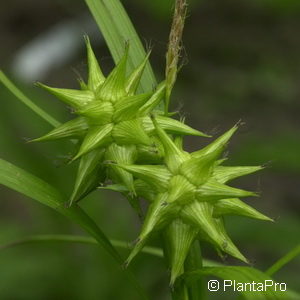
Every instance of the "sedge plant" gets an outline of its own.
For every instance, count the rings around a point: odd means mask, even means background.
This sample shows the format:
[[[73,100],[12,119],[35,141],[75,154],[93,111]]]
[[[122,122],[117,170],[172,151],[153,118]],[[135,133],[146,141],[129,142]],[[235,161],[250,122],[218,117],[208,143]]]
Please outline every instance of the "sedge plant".
[[[200,249],[202,243],[210,243],[220,256],[229,255],[248,265],[248,260],[237,247],[226,230],[224,219],[231,215],[239,215],[265,221],[274,221],[242,201],[242,197],[257,197],[256,193],[240,189],[231,185],[231,180],[262,170],[263,166],[225,166],[223,152],[240,125],[240,121],[217,137],[212,137],[175,118],[176,114],[169,111],[169,104],[179,68],[181,49],[181,40],[187,8],[184,0],[176,0],[166,59],[165,80],[159,83],[154,79],[149,60],[152,52],[145,52],[120,2],[116,0],[108,1],[85,0],[104,35],[117,65],[105,77],[97,60],[89,38],[85,37],[87,55],[88,77],[86,81],[79,79],[79,89],[71,89],[51,87],[41,83],[36,84],[71,107],[75,117],[67,122],[60,124],[45,112],[35,108],[29,99],[1,72],[1,80],[16,96],[46,120],[51,121],[55,128],[41,137],[35,138],[29,142],[46,142],[59,139],[68,139],[74,144],[74,154],[68,163],[79,162],[72,193],[66,198],[50,185],[5,161],[1,161],[0,182],[57,210],[82,226],[94,239],[50,235],[48,239],[87,243],[97,242],[107,250],[118,263],[127,269],[137,255],[144,250],[164,257],[170,270],[169,283],[173,299],[204,299],[205,286],[201,282],[203,277],[211,275],[227,279],[246,281],[264,281],[270,276],[249,266],[225,266],[221,264],[205,265]],[[109,189],[120,193],[127,200],[140,218],[141,224],[140,232],[127,258],[121,258],[114,246],[124,246],[125,243],[111,242],[84,211],[79,206],[86,196],[97,189]],[[184,149],[183,142],[186,135],[207,140],[207,146],[190,153]],[[260,299],[292,299],[293,293],[280,293],[271,289],[267,291],[259,291],[254,295]],[[147,245],[153,235],[160,236],[162,252]],[[145,296],[133,278],[131,271],[127,270],[129,278],[134,281],[141,298]],[[146,210],[141,209],[141,198],[149,202]],[[244,292],[245,298],[254,299],[253,294]],[[36,240],[46,240],[46,236],[39,236]],[[30,236],[29,241],[36,239]]]

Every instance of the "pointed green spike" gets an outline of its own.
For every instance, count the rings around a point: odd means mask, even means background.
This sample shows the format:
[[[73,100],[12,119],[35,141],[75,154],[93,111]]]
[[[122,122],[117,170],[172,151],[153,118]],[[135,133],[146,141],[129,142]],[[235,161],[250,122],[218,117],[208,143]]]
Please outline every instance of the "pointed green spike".
[[[213,178],[217,181],[221,183],[227,183],[227,182],[236,178],[256,172],[264,168],[260,166],[241,166],[233,167],[223,166],[219,166],[214,169],[213,176]]]
[[[113,142],[107,149],[105,156],[105,160],[113,161],[119,164],[133,164],[135,160],[136,154],[136,147],[132,145],[126,146],[119,146]],[[113,164],[111,164],[109,168],[110,178],[115,182],[121,182],[127,187],[129,191],[135,193],[134,188],[133,182],[133,178],[132,174],[120,168]]]
[[[112,122],[112,118],[114,110],[112,103],[108,102],[93,101],[88,104],[81,109],[77,110],[76,113],[78,114],[86,117],[90,125],[103,125]]]
[[[73,161],[77,159],[84,154],[85,154],[89,152],[110,142],[111,140],[111,134],[113,126],[112,124],[106,124],[108,125],[101,126],[97,126],[90,129],[89,130],[83,141],[77,154],[72,160]]]
[[[167,227],[164,234],[165,238],[166,238],[168,255],[170,261],[171,271],[170,285],[173,286],[177,277],[184,273],[184,263],[191,246],[199,231],[194,227],[191,226],[184,223],[179,219],[176,219],[170,223]]]
[[[131,206],[137,214],[140,220],[143,221],[144,217],[144,214],[141,205],[139,197],[135,195],[132,193],[128,193],[125,196]]]
[[[165,91],[166,85],[164,81],[161,83],[160,83],[149,100],[139,109],[139,115],[141,116],[145,116],[151,112],[152,112],[154,108],[158,106],[162,101],[165,95]]]
[[[151,141],[149,137],[144,130],[139,119],[130,119],[132,120],[123,121],[115,125],[113,129],[112,136],[116,143],[120,145],[135,144],[141,144],[150,145]]]
[[[220,249],[224,252],[248,264],[249,264],[249,261],[245,257],[239,250],[235,245],[231,239],[228,235],[225,228],[223,219],[221,218],[215,218],[216,226],[218,227],[220,234],[223,238],[225,242],[221,245]]]
[[[122,98],[115,103],[115,106],[114,121],[117,122],[128,120],[129,120],[137,116],[138,109],[148,100],[151,94],[149,93],[144,93],[146,94],[141,94]]]
[[[198,202],[194,201],[184,207],[181,211],[182,218],[191,224],[199,228],[201,237],[203,237],[208,240],[220,249],[225,252],[243,261],[247,262],[246,258],[243,256],[233,244],[229,237],[224,233],[224,229],[222,225],[218,223],[216,218],[213,217],[213,204],[206,202]]]
[[[45,135],[41,137],[32,140],[29,142],[36,142],[52,140],[71,137],[79,137],[83,135],[86,131],[88,129],[88,125],[86,122],[85,118],[79,117],[62,124]]]
[[[86,48],[87,48],[88,68],[88,88],[93,91],[95,92],[100,85],[105,81],[105,78],[101,70],[97,60],[91,46],[88,36],[85,36]]]
[[[155,118],[160,127],[164,130],[170,133],[181,135],[189,135],[206,137],[210,137],[210,136],[203,133],[177,120],[168,117],[157,115]],[[143,116],[143,124],[146,131],[151,133],[154,129],[155,129],[150,117],[149,116],[145,116],[144,118]]]
[[[205,155],[213,151],[217,148],[223,145],[226,145],[232,136],[236,131],[238,129],[239,123],[238,123],[235,125],[229,130],[215,140],[207,146],[206,147],[202,149],[192,153],[192,156],[196,157],[200,156]]]
[[[131,173],[132,174],[136,177],[143,180],[150,185],[155,188],[159,191],[163,190],[163,191],[167,190],[170,178],[171,178],[171,173],[164,166],[154,165],[126,165],[118,164],[120,165],[115,165]]]
[[[142,76],[146,65],[148,61],[151,51],[149,51],[142,62],[141,63],[129,76],[126,81],[125,88],[126,91],[128,95],[134,95],[136,92],[140,82]]]
[[[208,181],[197,189],[196,196],[197,200],[202,201],[211,201],[229,198],[235,198],[253,196],[257,196],[257,194],[255,193],[231,187],[213,180],[208,180]]]
[[[105,190],[109,190],[121,193],[123,194],[124,193],[128,193],[129,191],[127,187],[125,185],[121,184],[110,184],[112,185],[100,186],[99,185],[98,189]]]
[[[86,90],[65,89],[49,87],[41,83],[36,83],[36,85],[46,90],[64,102],[68,105],[69,105],[76,109],[79,109],[83,107],[90,102],[94,100],[94,95],[92,91]]]
[[[101,162],[103,159],[104,154],[104,150],[94,150],[81,157],[79,166],[73,191],[70,200],[70,206],[75,202],[77,202],[88,194],[96,188],[99,184],[99,182],[105,178],[105,173],[103,167],[101,166]]]
[[[171,204],[171,202],[175,202],[179,204],[186,204],[191,201],[194,200],[194,196],[196,188],[196,187],[191,184],[186,178],[180,175],[177,175],[172,177],[170,181],[168,190],[169,192],[169,196],[168,200]]]
[[[180,150],[172,140],[165,132],[165,131],[161,129],[156,120],[153,116],[152,119],[156,132],[164,148],[165,154],[165,162],[171,172],[177,172],[181,164],[186,160],[190,158],[188,154]]]
[[[221,154],[223,150],[223,147],[219,147],[217,148],[205,155],[197,157],[193,157],[186,161],[181,164],[180,169],[180,173],[184,175],[192,183],[196,186],[198,186],[204,183],[211,175],[216,161]]]
[[[213,211],[214,216],[218,217],[224,215],[239,215],[266,221],[273,221],[272,219],[259,212],[239,199],[237,198],[233,198],[229,199],[222,199],[217,201],[214,206],[214,213]]]
[[[158,123],[161,127],[167,131],[177,134],[188,135],[198,136],[205,137],[211,137],[211,136],[206,134],[187,125],[180,121],[163,116],[157,116],[156,119]]]
[[[114,102],[119,99],[126,96],[125,84],[126,78],[126,66],[128,58],[128,45],[125,50],[125,52],[123,56],[120,60],[115,68],[113,69],[104,82],[97,93],[97,98],[108,101],[110,101]]]
[[[86,84],[83,80],[83,79],[80,78],[78,79],[77,80],[82,91],[83,90],[88,90],[88,86]]]
[[[215,164],[216,167],[219,166],[229,158],[223,158],[218,160],[217,160]]]
[[[128,265],[132,260],[141,250],[145,244],[150,234],[155,230],[166,224],[175,213],[176,210],[174,206],[170,205],[165,205],[168,196],[167,193],[158,194],[158,195],[155,201],[151,203],[147,211],[145,219],[135,246],[131,252],[124,265]]]
[[[203,233],[207,235],[210,239],[214,241],[218,241],[217,244],[222,244],[223,240],[219,241],[220,237],[218,231],[216,227],[215,219],[213,217],[213,204],[206,202],[199,202],[195,201],[188,204],[181,210],[181,216],[184,221],[188,223],[197,227]]]

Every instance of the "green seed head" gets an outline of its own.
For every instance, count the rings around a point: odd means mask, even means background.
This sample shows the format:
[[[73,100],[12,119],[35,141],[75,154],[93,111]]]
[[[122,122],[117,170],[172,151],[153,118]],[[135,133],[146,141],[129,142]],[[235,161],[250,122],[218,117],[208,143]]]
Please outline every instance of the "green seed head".
[[[246,262],[248,261],[235,246],[227,234],[223,222],[223,216],[227,214],[241,215],[264,220],[271,220],[243,202],[238,198],[257,195],[254,193],[229,186],[225,184],[232,179],[258,171],[262,167],[229,167],[220,165],[224,161],[220,158],[225,147],[237,127],[235,126],[204,148],[191,154],[181,149],[181,143],[172,139],[161,127],[153,117],[155,131],[163,146],[165,154],[162,165],[119,165],[119,168],[131,173],[136,178],[145,182],[144,188],[139,182],[138,195],[143,195],[150,203],[143,226],[136,245],[127,261],[129,263],[141,249],[152,232],[162,230],[166,236],[169,243],[171,270],[171,284],[183,271],[185,258],[190,245],[196,238],[208,241],[220,252],[224,252]],[[156,193],[146,193],[143,189],[155,189]]]
[[[141,94],[136,93],[146,64],[150,54],[149,52],[145,59],[127,76],[126,68],[128,57],[128,44],[123,56],[116,66],[107,77],[104,76],[98,63],[88,38],[86,37],[88,64],[88,81],[86,85],[82,80],[80,90],[52,88],[40,83],[38,85],[54,95],[73,108],[77,118],[65,123],[43,136],[33,141],[42,141],[66,138],[79,139],[79,150],[72,160],[80,159],[80,164],[74,189],[71,199],[71,203],[80,199],[89,191],[93,190],[105,176],[99,176],[98,171],[104,160],[111,160],[120,164],[133,164],[138,159],[146,157],[156,160],[162,157],[162,146],[157,138],[149,113],[156,113],[159,124],[169,132],[194,135],[205,135],[176,120],[160,115],[162,113],[153,111],[163,99],[165,94],[165,83],[163,82],[153,91]],[[133,179],[131,173],[107,164],[109,179],[114,179],[116,183],[123,183],[133,194],[134,190]],[[93,161],[97,166],[92,165],[87,161]],[[98,154],[104,150],[105,155]],[[83,168],[85,172],[81,173]]]
[[[78,140],[78,151],[71,161],[80,159],[77,175],[70,203],[81,199],[107,180],[113,183],[102,187],[122,193],[141,217],[142,213],[138,198],[142,197],[149,201],[149,204],[138,239],[126,262],[127,265],[141,250],[153,232],[160,231],[165,236],[166,248],[171,268],[171,285],[184,271],[184,263],[190,247],[195,239],[208,241],[220,253],[226,253],[245,262],[248,262],[231,240],[224,227],[224,215],[235,214],[263,220],[271,220],[240,200],[239,198],[256,195],[255,193],[232,187],[226,184],[232,179],[258,171],[262,168],[258,166],[235,167],[223,166],[224,160],[221,156],[228,142],[237,129],[236,125],[202,149],[189,153],[183,149],[183,135],[209,136],[186,125],[182,122],[171,118],[169,113],[164,114],[156,108],[165,99],[166,83],[162,82],[152,91],[141,94],[137,93],[139,83],[150,54],[128,75],[126,69],[128,57],[128,44],[123,56],[107,77],[104,76],[94,54],[88,38],[86,38],[88,65],[88,83],[80,82],[81,89],[77,90],[53,88],[42,84],[38,84],[73,108],[76,118],[67,122],[34,141],[42,141],[66,138]]]

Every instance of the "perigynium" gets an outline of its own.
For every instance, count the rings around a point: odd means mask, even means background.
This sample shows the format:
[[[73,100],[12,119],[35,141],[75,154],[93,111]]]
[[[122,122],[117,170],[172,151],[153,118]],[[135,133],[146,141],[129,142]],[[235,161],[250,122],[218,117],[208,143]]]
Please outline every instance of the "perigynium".
[[[86,39],[88,62],[88,83],[80,82],[81,90],[54,88],[38,83],[38,85],[53,94],[72,108],[78,117],[67,122],[43,136],[32,141],[44,141],[65,138],[79,139],[79,150],[72,160],[81,159],[73,192],[70,199],[70,204],[81,199],[98,186],[100,182],[104,182],[107,177],[115,182],[122,183],[134,194],[133,179],[131,174],[118,168],[112,167],[108,171],[102,162],[106,160],[112,160],[120,163],[131,164],[137,161],[159,161],[163,155],[160,151],[159,142],[154,133],[154,128],[149,116],[150,112],[156,114],[159,124],[170,133],[206,136],[205,134],[186,125],[174,119],[165,116],[159,111],[155,109],[164,98],[165,88],[164,81],[151,92],[140,94],[136,94],[139,83],[149,56],[149,53],[130,75],[126,76],[126,67],[128,56],[128,44],[122,58],[117,65],[105,79],[87,37]]]
[[[237,124],[203,149],[190,153],[182,150],[182,137],[173,141],[160,126],[154,117],[152,117],[157,134],[164,148],[164,162],[159,165],[140,165],[118,164],[119,168],[128,171],[136,178],[135,184],[137,193],[149,201],[149,207],[136,244],[126,262],[128,264],[143,247],[152,232],[162,231],[167,241],[167,249],[171,267],[171,285],[184,270],[184,262],[192,243],[197,239],[208,241],[220,252],[224,252],[240,260],[247,262],[246,258],[241,254],[229,237],[224,226],[223,215],[240,215],[263,220],[272,220],[240,200],[241,197],[256,196],[255,193],[231,187],[226,184],[235,178],[261,170],[261,166],[222,166],[224,159],[221,159],[221,155],[229,140],[239,126]]]
[[[139,198],[145,198],[149,203],[139,236],[133,249],[127,260],[126,265],[139,253],[153,232],[162,232],[171,266],[171,285],[184,271],[184,262],[192,244],[196,239],[204,240],[212,244],[220,254],[224,252],[244,262],[248,262],[231,240],[224,227],[224,216],[235,214],[263,220],[272,220],[240,200],[241,197],[256,196],[255,193],[232,187],[226,184],[235,178],[261,170],[261,166],[239,166],[235,167],[223,166],[222,154],[230,138],[239,127],[236,125],[202,149],[191,153],[184,151],[182,144],[184,135],[193,135],[203,137],[209,136],[186,125],[182,122],[171,118],[169,113],[164,113],[156,107],[165,99],[166,87],[165,82],[160,83],[154,90],[147,93],[137,93],[143,71],[149,58],[149,53],[131,74],[127,75],[126,66],[128,55],[128,44],[122,58],[106,78],[103,74],[96,59],[88,38],[86,39],[88,62],[88,83],[80,82],[81,90],[52,88],[42,84],[39,85],[72,107],[77,117],[56,128],[49,133],[32,141],[43,141],[66,138],[77,140],[78,151],[71,161],[80,160],[73,192],[70,198],[70,206],[75,201],[79,201],[99,186],[121,192],[140,215]]]

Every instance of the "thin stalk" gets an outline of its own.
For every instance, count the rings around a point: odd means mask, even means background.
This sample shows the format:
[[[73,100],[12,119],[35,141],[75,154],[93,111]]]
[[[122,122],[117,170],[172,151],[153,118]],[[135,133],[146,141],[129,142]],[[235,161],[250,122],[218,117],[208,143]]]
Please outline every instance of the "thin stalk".
[[[83,244],[94,245],[96,246],[100,244],[93,238],[86,236],[63,235],[63,234],[48,234],[46,235],[33,235],[4,244],[0,245],[0,250],[32,243],[49,242],[57,242],[78,243]],[[154,247],[145,246],[142,251],[143,253],[148,254],[159,257],[163,257],[163,253],[161,249]],[[115,247],[126,249],[130,250],[130,246],[128,242],[117,240],[110,240],[111,244]]]
[[[182,50],[182,35],[186,16],[187,8],[187,4],[186,0],[176,0],[175,7],[171,29],[169,37],[168,49],[166,55],[166,68],[165,72],[166,80],[166,88],[165,111],[166,116],[168,113],[171,94],[174,85],[176,81],[178,70],[178,66],[179,60],[181,56]]]
[[[46,234],[42,235],[32,235],[6,243],[0,244],[0,251],[10,248],[24,245],[32,243],[54,242],[54,243],[58,242],[75,243],[98,246],[99,245],[98,241],[92,237],[75,235],[59,234]],[[151,255],[162,258],[165,256],[162,249],[157,247],[145,246],[141,251],[142,253]],[[110,242],[114,247],[126,249],[130,250],[130,243],[123,241],[111,239]],[[222,264],[211,260],[206,259],[202,261],[204,266],[222,266]]]
[[[270,267],[265,273],[269,275],[270,276],[274,275],[276,273],[284,266],[299,255],[300,255],[300,245],[298,245],[281,258]]]
[[[30,99],[19,89],[16,86],[0,69],[0,82],[13,94],[22,102],[33,111],[43,119],[54,127],[58,127],[61,123],[38,106]]]

